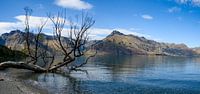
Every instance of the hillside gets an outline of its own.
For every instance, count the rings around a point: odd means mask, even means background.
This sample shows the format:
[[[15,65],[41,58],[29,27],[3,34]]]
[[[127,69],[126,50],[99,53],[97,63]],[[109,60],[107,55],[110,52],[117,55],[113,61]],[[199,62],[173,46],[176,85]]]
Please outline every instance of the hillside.
[[[196,52],[189,48],[184,44],[177,44],[163,43],[157,42],[153,40],[149,40],[143,37],[139,37],[134,35],[126,35],[118,31],[113,31],[112,33],[102,40],[97,42],[96,41],[95,48],[97,50],[101,53],[101,52],[107,54],[118,54],[135,55],[161,55],[178,56],[193,56],[197,55]]]
[[[197,48],[193,48],[193,52],[194,51],[198,54],[200,54],[200,47],[195,47]]]
[[[23,51],[25,43],[25,39],[24,41],[23,36],[25,36],[25,33],[19,30],[15,30],[11,31],[12,32],[2,34],[0,37],[1,40],[0,41],[1,44],[4,45],[9,48],[16,50]],[[54,40],[53,36],[50,36],[45,34],[41,34],[41,40],[39,44],[41,48],[46,48],[46,44],[48,41],[48,45],[50,50],[55,49],[57,50],[58,49],[57,46],[54,45],[53,42],[54,44]],[[69,38],[64,37],[63,36],[61,41],[63,41],[63,43],[67,43],[68,39]],[[34,40],[35,34],[31,33],[30,32],[31,40]],[[2,44],[1,42],[2,40]],[[32,45],[33,47],[33,44]]]
[[[200,50],[196,49],[192,49],[188,47],[184,44],[164,43],[157,42],[153,40],[146,39],[145,37],[140,37],[133,35],[126,35],[116,30],[112,32],[112,33],[102,40],[96,40],[91,41],[86,44],[86,47],[90,45],[95,45],[94,47],[98,52],[100,54],[110,54],[133,55],[159,55],[178,56],[195,56],[199,54],[200,54]],[[21,51],[23,51],[25,42],[23,39],[23,37],[25,33],[20,31],[21,30],[14,30],[9,33],[5,33],[1,35],[0,40],[0,44],[7,46],[8,48],[15,49]],[[47,47],[51,50],[56,49],[54,50],[58,50],[58,48],[54,46],[54,42],[53,36],[42,34],[42,40],[40,44],[41,47],[45,47],[45,45],[44,44],[48,41],[49,43],[49,47]],[[69,38],[63,37],[62,39],[63,43],[67,43],[68,39]],[[31,33],[31,36],[34,37],[35,35]]]
[[[20,60],[25,58],[27,56],[25,54],[19,51],[11,50],[8,48],[4,46],[0,45],[0,62],[7,61],[15,61]]]

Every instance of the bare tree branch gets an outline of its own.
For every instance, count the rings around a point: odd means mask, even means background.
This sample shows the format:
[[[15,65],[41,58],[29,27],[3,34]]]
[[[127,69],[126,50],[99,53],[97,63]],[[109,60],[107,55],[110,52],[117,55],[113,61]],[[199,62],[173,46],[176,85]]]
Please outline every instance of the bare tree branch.
[[[25,41],[25,46],[24,48],[26,52],[27,50],[28,59],[31,59],[24,63],[2,63],[0,64],[0,68],[4,69],[5,68],[13,68],[26,69],[31,70],[37,72],[55,72],[60,68],[65,66],[68,67],[72,65],[77,59],[84,56],[87,51],[86,47],[85,46],[89,38],[88,35],[88,30],[93,26],[95,22],[92,17],[91,17],[86,13],[82,13],[82,14],[79,21],[79,16],[76,16],[76,22],[72,22],[74,21],[70,19],[69,26],[66,26],[68,20],[66,18],[66,11],[58,12],[56,16],[52,16],[51,14],[46,15],[49,17],[45,21],[41,21],[35,33],[30,32],[30,17],[32,13],[32,9],[31,9],[27,7],[25,9],[24,7],[25,13],[25,35],[23,36]],[[56,53],[55,50],[50,50],[49,46],[49,42],[50,41],[46,40],[46,44],[43,40],[43,30],[49,18],[53,25],[53,40],[51,40],[55,46],[56,47],[61,51],[64,56],[63,57],[62,61],[59,63],[54,63]],[[73,67],[68,71],[79,70],[78,68],[83,66],[83,65],[87,64],[88,60],[96,55],[96,51],[95,54],[88,56],[83,62],[78,65],[71,66]],[[68,34],[67,38],[62,36],[63,32],[64,33]],[[39,61],[41,61],[43,65],[39,64]]]

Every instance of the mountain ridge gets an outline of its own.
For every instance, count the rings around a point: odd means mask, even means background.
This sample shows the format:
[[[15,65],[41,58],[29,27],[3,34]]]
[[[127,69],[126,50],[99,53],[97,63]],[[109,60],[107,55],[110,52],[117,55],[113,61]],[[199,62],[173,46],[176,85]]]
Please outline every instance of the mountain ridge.
[[[176,56],[194,56],[198,54],[193,50],[186,45],[185,44],[181,44],[169,43],[159,42],[152,40],[147,39],[144,37],[139,37],[134,35],[128,34],[130,35],[126,35],[120,32],[115,30],[109,35],[101,41],[100,41],[96,44],[95,45],[96,50],[99,50],[99,52],[103,52],[107,54],[118,54],[135,55],[159,55]]]
[[[183,44],[168,43],[153,41],[155,40],[150,40],[144,37],[140,37],[135,35],[130,34],[128,35],[121,33],[120,31],[114,30],[114,31],[103,39],[101,40],[93,40],[87,43],[86,45],[94,45],[94,49],[96,49],[99,53],[100,54],[104,53],[105,54],[113,54],[132,55],[158,55],[177,56],[195,56],[200,54],[200,50],[198,49],[193,49],[188,47],[187,45]],[[19,30],[14,30],[9,33],[5,33],[0,36],[0,44],[7,46],[9,48],[14,48],[18,50],[22,50],[25,42],[24,43],[23,37],[25,33]],[[42,34],[43,36],[43,41],[45,44],[45,41],[49,41],[49,46],[51,49],[55,49],[54,45],[53,44],[53,36]],[[67,37],[63,37],[62,40],[65,43],[67,43],[68,38]],[[31,32],[32,36],[34,36],[33,32],[32,34]]]

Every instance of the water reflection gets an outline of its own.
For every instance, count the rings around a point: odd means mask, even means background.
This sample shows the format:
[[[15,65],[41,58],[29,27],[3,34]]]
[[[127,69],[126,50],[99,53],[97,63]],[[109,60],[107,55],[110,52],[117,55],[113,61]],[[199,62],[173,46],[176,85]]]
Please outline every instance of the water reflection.
[[[54,93],[59,94],[84,94],[86,93],[87,94],[91,92],[87,91],[87,89],[84,89],[83,84],[80,80],[74,77],[67,75],[55,74],[51,73],[45,74],[46,73],[42,74],[37,74],[29,72],[18,72],[20,71],[16,72],[16,71],[12,73],[14,74],[19,78],[24,80],[28,83],[35,84],[33,85],[41,87],[47,89],[48,89],[49,93],[56,94]]]
[[[180,70],[184,70],[184,67],[187,67],[187,63],[192,59],[188,58],[180,57],[175,57],[157,56],[131,56],[133,57],[127,56],[104,56],[100,57],[96,57],[93,61],[93,62],[97,62],[95,63],[103,68],[100,70],[106,69],[107,73],[109,70],[109,73],[113,79],[113,80],[120,79],[118,80],[123,80],[123,77],[130,76],[132,77],[142,75],[144,74],[144,76],[148,74],[154,74],[157,72],[165,73],[169,73],[173,70],[176,71]]]
[[[41,86],[44,87],[48,88],[50,91],[51,92],[55,92],[59,94],[62,94],[60,93],[65,94],[69,93],[72,94],[83,94],[88,92],[86,91],[85,90],[81,88],[81,81],[76,79],[76,78],[70,76],[66,76],[55,74],[43,74],[38,76],[38,81],[39,81]]]
[[[32,74],[28,72],[24,74],[22,73],[16,74],[20,77],[28,81],[36,81],[40,85],[48,89],[50,93],[67,94],[82,94],[86,93],[105,94],[112,93],[116,94],[145,93],[145,94],[154,93],[175,94],[200,93],[200,58],[191,58],[177,57],[155,56],[101,56],[93,59],[87,65],[82,68],[83,70],[87,70],[89,74],[88,75],[82,72],[74,72],[70,75],[63,75],[48,73],[50,74]]]

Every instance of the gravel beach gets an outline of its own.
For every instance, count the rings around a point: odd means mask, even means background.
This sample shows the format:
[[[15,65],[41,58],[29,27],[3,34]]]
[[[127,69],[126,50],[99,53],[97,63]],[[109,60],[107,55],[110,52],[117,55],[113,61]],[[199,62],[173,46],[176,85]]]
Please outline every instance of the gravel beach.
[[[0,94],[48,94],[47,90],[41,89],[40,89],[37,87],[30,84],[30,83],[28,84],[21,80],[17,78],[10,76],[10,74],[6,72],[2,71],[0,71]]]

